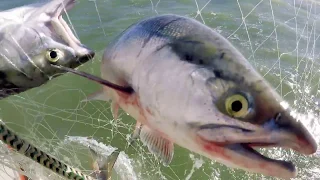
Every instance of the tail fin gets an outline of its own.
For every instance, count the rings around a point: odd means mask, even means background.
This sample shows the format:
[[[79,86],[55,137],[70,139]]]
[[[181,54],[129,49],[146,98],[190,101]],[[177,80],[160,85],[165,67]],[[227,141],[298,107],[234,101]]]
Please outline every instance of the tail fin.
[[[118,149],[114,151],[107,157],[102,156],[100,155],[91,148],[89,146],[89,148],[94,160],[92,165],[94,170],[95,170],[94,174],[94,178],[98,179],[99,180],[111,180],[112,172],[115,162],[116,162],[120,152]]]

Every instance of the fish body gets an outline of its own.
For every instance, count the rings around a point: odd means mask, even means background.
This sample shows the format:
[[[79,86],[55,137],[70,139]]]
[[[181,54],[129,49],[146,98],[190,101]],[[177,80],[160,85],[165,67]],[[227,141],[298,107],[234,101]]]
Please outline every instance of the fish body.
[[[68,165],[54,157],[44,152],[24,139],[23,139],[6,126],[1,120],[0,122],[0,140],[6,144],[10,150],[14,150],[23,155],[31,159],[39,164],[55,173],[56,173],[63,177],[67,179],[74,180],[94,180],[94,178],[85,174],[69,165]],[[26,175],[19,174],[20,180],[27,180],[29,179]],[[25,171],[21,168],[20,166],[21,171]]]
[[[16,94],[23,92],[32,88],[40,86],[44,84],[49,80],[62,74],[59,70],[49,65],[56,64],[72,68],[76,68],[94,57],[94,52],[79,41],[72,32],[69,26],[61,16],[67,11],[71,9],[75,4],[76,0],[52,0],[44,2],[32,4],[11,9],[0,12],[0,98],[4,98]]]
[[[118,108],[121,108],[137,120],[137,127],[132,137],[137,137],[166,165],[170,164],[173,157],[175,144],[234,168],[239,168],[250,172],[287,179],[297,176],[297,170],[292,162],[272,159],[262,155],[253,148],[260,147],[280,147],[294,150],[302,154],[309,155],[315,153],[317,149],[317,144],[314,138],[299,120],[281,97],[267,81],[254,69],[246,59],[229,41],[209,27],[191,18],[170,14],[148,18],[135,23],[119,35],[106,49],[103,56],[101,68],[101,75],[102,79],[119,86],[132,88],[132,92],[126,92],[105,86],[98,92],[90,96],[89,100],[106,100],[111,99],[113,114],[116,119]]]
[[[0,99],[8,97],[35,88],[44,84],[53,78],[61,75],[64,73],[50,65],[55,64],[71,68],[76,68],[93,58],[95,54],[91,49],[82,44],[75,36],[68,25],[62,17],[63,13],[71,9],[75,4],[76,0],[50,0],[50,1],[22,6],[0,12]],[[70,179],[94,179],[85,175],[60,161],[43,152],[36,147],[28,143],[6,127],[2,122],[0,128],[0,139],[7,144],[10,149],[14,149],[33,160],[57,173]],[[29,178],[20,174],[19,179],[26,180]]]

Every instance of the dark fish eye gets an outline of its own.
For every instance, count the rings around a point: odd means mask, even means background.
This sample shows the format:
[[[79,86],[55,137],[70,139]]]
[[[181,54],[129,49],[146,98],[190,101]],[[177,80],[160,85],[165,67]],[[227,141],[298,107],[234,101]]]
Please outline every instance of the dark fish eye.
[[[56,51],[52,51],[50,52],[50,56],[53,60],[54,59],[58,56]]]
[[[246,97],[244,95],[240,94],[234,94],[226,98],[225,103],[225,108],[227,112],[230,116],[238,118],[242,118],[246,116],[247,116],[250,111],[250,103]]]
[[[238,112],[242,109],[242,105],[241,101],[237,100],[233,102],[232,101],[231,107],[232,111],[237,112]]]
[[[47,60],[53,63],[58,61],[62,56],[62,52],[60,50],[56,49],[49,49],[48,51],[47,49],[46,56]]]

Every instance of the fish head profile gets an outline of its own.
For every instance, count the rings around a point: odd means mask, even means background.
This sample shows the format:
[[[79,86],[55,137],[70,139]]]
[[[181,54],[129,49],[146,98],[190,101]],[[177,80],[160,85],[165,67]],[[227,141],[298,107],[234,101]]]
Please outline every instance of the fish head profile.
[[[124,72],[130,72],[131,77],[127,78],[139,98],[139,105],[146,110],[141,119],[147,115],[146,125],[157,131],[159,135],[185,148],[231,167],[239,168],[247,171],[282,178],[291,178],[297,176],[297,169],[293,163],[264,156],[254,149],[268,147],[280,147],[284,149],[292,149],[304,155],[310,155],[316,152],[317,146],[315,139],[295,113],[267,80],[263,78],[243,55],[224,37],[209,27],[194,19],[176,15],[159,15],[141,21],[130,27],[107,52],[109,58],[105,63],[112,65],[134,56],[128,65],[119,65],[116,69],[120,69]],[[122,57],[119,52],[127,52]],[[117,57],[117,61],[113,61],[112,57]]]
[[[184,99],[188,99],[188,105],[183,112],[187,124],[185,131],[190,135],[199,148],[192,148],[199,153],[228,165],[249,171],[282,178],[291,178],[296,176],[297,171],[293,163],[281,160],[270,159],[254,149],[260,147],[280,147],[286,149],[292,149],[304,155],[310,155],[316,152],[317,148],[317,144],[313,136],[302,123],[303,119],[299,119],[297,114],[276,91],[250,64],[245,58],[232,44],[219,34],[207,27],[194,20],[185,20],[184,17],[182,21],[187,22],[186,27],[192,27],[187,35],[175,39],[170,42],[171,51],[178,55],[183,61],[194,65],[190,75],[192,82],[189,87],[190,91],[184,88],[187,93]],[[186,142],[184,146],[189,146]]]
[[[62,16],[75,5],[76,0],[53,0],[49,1],[15,8],[0,12],[0,52],[2,83],[3,88],[21,89],[22,91],[42,85],[52,78],[64,73],[60,70],[51,66],[51,64],[55,64],[71,68],[75,68],[85,63],[94,57],[94,51],[87,47],[78,40],[71,30],[71,29]]]
[[[131,26],[106,49],[102,66],[103,78],[125,87],[130,86],[132,91],[122,88],[121,92],[127,92],[126,96],[120,95],[113,99],[113,104],[119,103],[121,107],[143,125],[139,131],[141,140],[147,144],[149,149],[160,157],[164,157],[166,164],[170,163],[173,153],[173,143],[226,165],[255,173],[282,178],[291,178],[297,176],[297,170],[292,162],[274,159],[265,156],[254,149],[260,147],[280,147],[294,150],[306,156],[315,153],[317,149],[317,144],[314,138],[294,112],[272,86],[257,72],[240,52],[225,38],[207,26],[193,19],[176,15],[160,15],[140,21]],[[84,73],[74,72],[79,75],[103,84],[103,80]],[[116,86],[110,86],[110,83],[104,82],[108,88],[121,90]],[[104,100],[99,92],[93,97]]]

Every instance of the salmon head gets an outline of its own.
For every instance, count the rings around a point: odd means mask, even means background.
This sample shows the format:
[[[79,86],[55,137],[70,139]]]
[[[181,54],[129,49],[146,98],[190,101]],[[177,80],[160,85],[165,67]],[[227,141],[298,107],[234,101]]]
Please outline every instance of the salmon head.
[[[293,162],[274,159],[264,156],[255,149],[259,147],[279,147],[293,150],[304,155],[309,155],[315,153],[317,149],[317,144],[314,138],[285,101],[263,77],[255,70],[241,53],[225,38],[207,26],[193,19],[176,15],[161,15],[139,21],[128,28],[107,47],[103,59],[101,72],[104,79],[116,84],[132,88],[132,92],[128,91],[127,96],[112,95],[111,99],[143,125],[141,131],[140,137],[148,146],[150,151],[157,153],[168,162],[172,160],[173,142],[183,147],[229,166],[264,175],[285,178],[295,177],[297,172]]]
[[[1,90],[0,94],[0,98],[6,97],[10,95],[19,93],[44,84],[54,77],[61,75],[62,71],[52,67],[51,64],[59,65],[71,68],[76,68],[85,63],[94,57],[94,51],[90,49],[80,42],[73,33],[71,29],[62,16],[76,4],[76,0],[51,0],[43,2],[27,5],[6,10],[0,12],[0,77],[1,75],[0,86]]]

